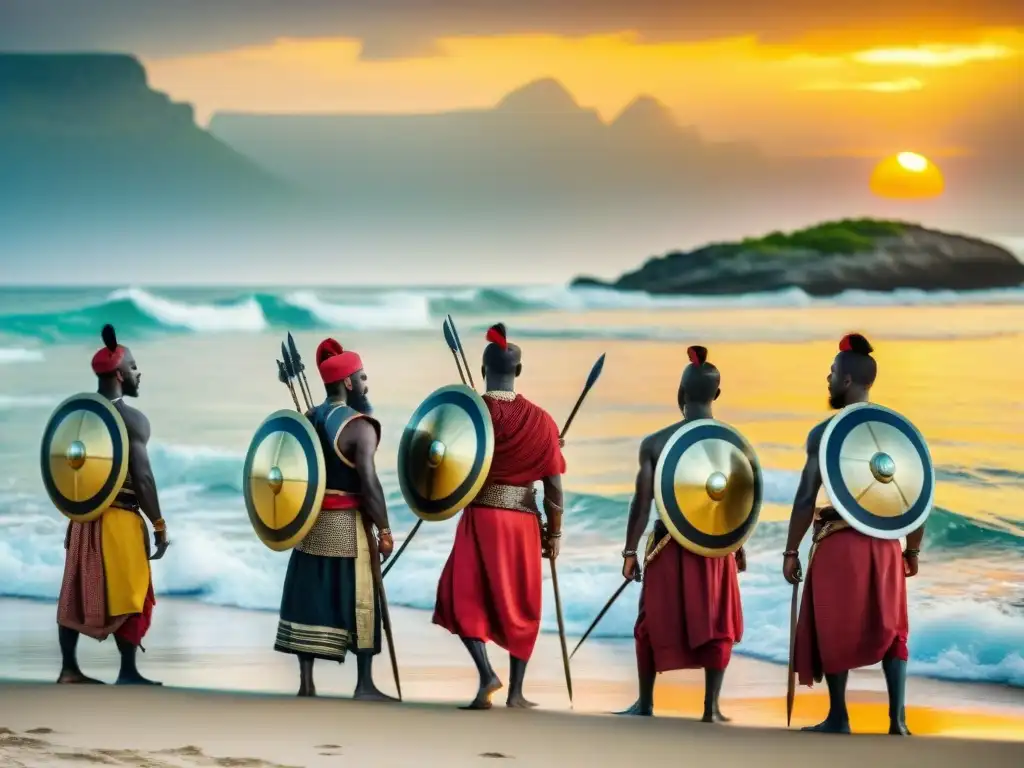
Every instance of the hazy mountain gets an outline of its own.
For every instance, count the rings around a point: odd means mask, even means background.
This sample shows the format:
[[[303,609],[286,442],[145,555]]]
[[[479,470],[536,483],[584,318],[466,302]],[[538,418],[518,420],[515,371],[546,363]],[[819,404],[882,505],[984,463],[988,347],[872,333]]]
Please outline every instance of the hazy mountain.
[[[943,162],[949,192],[936,202],[904,203],[874,199],[867,188],[873,160],[856,158],[768,158],[751,145],[711,142],[651,97],[639,97],[608,122],[578,103],[561,84],[548,78],[518,88],[489,109],[406,115],[214,115],[209,132],[196,126],[191,107],[150,89],[139,61],[124,55],[0,55],[0,257],[12,253],[29,258],[0,258],[0,275],[9,280],[46,280],[58,263],[61,277],[80,279],[111,269],[122,279],[162,280],[419,282],[559,281],[580,272],[602,277],[618,274],[640,256],[852,216],[895,218],[987,235],[1023,234],[1020,151],[1013,155],[1014,137],[997,126],[964,124],[965,136],[993,134],[992,150]]]
[[[19,232],[30,238],[65,226],[72,237],[76,228],[126,230],[137,224],[183,226],[201,215],[207,218],[282,206],[293,194],[286,185],[195,124],[191,105],[171,102],[167,96],[149,88],[143,66],[128,55],[64,55],[0,54],[0,219],[8,236]]]
[[[750,145],[711,142],[691,127],[678,125],[670,109],[652,97],[640,96],[607,124],[593,110],[581,107],[559,82],[545,78],[511,92],[492,108],[423,115],[276,115],[217,113],[211,121],[211,131],[266,168],[335,202],[340,209],[356,217],[377,216],[383,211],[438,227],[476,227],[481,215],[490,224],[515,220],[517,227],[565,226],[628,229],[645,248],[656,242],[671,248],[671,236],[695,245],[700,239],[734,236],[853,215],[897,217],[986,232],[1010,232],[1023,227],[1013,190],[1020,190],[1019,163],[1004,170],[980,156],[945,160],[951,193],[939,200],[908,204],[872,198],[867,183],[874,160],[857,158],[767,158]]]

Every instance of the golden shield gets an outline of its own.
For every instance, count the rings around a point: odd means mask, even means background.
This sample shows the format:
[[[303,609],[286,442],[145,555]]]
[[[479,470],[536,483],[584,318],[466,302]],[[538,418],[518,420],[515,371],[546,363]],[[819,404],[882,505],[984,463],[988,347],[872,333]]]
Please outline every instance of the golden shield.
[[[110,400],[96,393],[81,393],[68,398],[57,407],[45,427],[41,444],[40,463],[43,483],[52,502],[63,515],[76,522],[88,522],[101,516],[120,492],[127,476],[129,439],[123,419]]]
[[[257,535],[266,546],[275,551],[282,551],[292,548],[304,538],[316,522],[325,493],[326,471],[320,439],[309,420],[303,414],[290,410],[280,410],[267,417],[257,430],[247,451],[243,472],[243,494],[250,521]]]
[[[757,524],[763,496],[763,481],[761,469],[753,448],[734,428],[712,419],[700,419],[683,424],[671,437],[661,453],[655,472],[654,496],[660,517],[673,539],[688,551],[707,557],[722,557],[737,551],[752,534]]]
[[[411,417],[401,439],[398,455],[398,477],[403,497],[413,513],[423,520],[440,521],[451,518],[470,503],[482,488],[490,469],[494,448],[494,434],[490,414],[482,398],[472,389],[463,385],[450,385],[436,390],[425,399]]]
[[[859,403],[846,407],[830,421],[824,432],[819,450],[819,462],[823,488],[833,508],[851,527],[868,536],[883,539],[899,539],[924,524],[934,505],[935,471],[927,444],[913,424],[897,412],[871,403]]]

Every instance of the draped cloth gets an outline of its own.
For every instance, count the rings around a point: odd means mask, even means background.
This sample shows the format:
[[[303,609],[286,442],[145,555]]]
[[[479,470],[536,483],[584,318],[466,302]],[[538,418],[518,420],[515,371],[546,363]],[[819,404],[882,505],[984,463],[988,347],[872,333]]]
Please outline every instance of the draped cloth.
[[[639,668],[646,673],[701,668],[724,670],[730,661],[733,645],[741,641],[743,633],[743,617],[735,556],[731,554],[720,558],[708,558],[690,552],[674,541],[670,541],[647,567],[644,576],[634,634]]]
[[[496,643],[515,657],[526,661],[531,657],[539,631],[541,617],[542,559],[539,521],[532,513],[470,504],[462,513],[456,531],[453,546],[439,580],[433,622],[460,637]],[[547,412],[519,395],[499,393],[484,398],[491,415],[495,437],[494,457],[486,483],[527,487],[546,477],[564,474],[566,466],[559,444],[558,426]]]
[[[70,523],[66,543],[66,559],[58,605],[58,624],[101,641],[113,634],[135,646],[139,646],[150,628],[155,601],[148,558],[148,541],[145,523],[137,512],[111,507],[98,519],[85,523]]]
[[[327,495],[316,525],[291,554],[284,582],[275,650],[283,653],[308,655],[316,658],[343,663],[349,650],[374,654],[381,653],[381,621],[378,596],[373,580],[371,563],[378,555],[368,516],[359,511],[359,495]],[[350,551],[349,534],[353,537]]]
[[[800,684],[810,686],[824,676],[876,664],[888,658],[907,660],[909,628],[905,575],[900,541],[871,538],[847,527],[827,536],[816,543],[807,571],[797,626],[794,665]]]

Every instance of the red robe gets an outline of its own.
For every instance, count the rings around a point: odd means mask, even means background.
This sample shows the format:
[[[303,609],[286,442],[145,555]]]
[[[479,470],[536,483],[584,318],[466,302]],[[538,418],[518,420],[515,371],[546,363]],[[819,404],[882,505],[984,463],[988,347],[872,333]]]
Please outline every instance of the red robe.
[[[540,628],[542,598],[542,560],[539,522],[534,515],[520,511],[471,505],[463,511],[456,532],[452,550],[439,581],[433,622],[459,637],[494,642],[518,659],[530,660]],[[559,444],[558,426],[546,411],[518,395],[511,402],[485,397],[494,426],[495,448],[487,484],[529,486],[545,477],[564,474],[566,466]]]
[[[796,633],[794,665],[800,684],[810,686],[827,674],[835,674],[878,663],[887,658],[908,659],[907,643],[909,632],[905,575],[900,541],[871,538],[851,529],[844,529],[829,535],[817,544],[806,577]]]
[[[644,574],[638,617],[634,633],[639,668],[645,673],[700,668],[724,670],[730,661],[733,645],[742,639],[743,619],[735,556],[731,554],[720,558],[708,558],[690,552],[671,540],[648,566]]]

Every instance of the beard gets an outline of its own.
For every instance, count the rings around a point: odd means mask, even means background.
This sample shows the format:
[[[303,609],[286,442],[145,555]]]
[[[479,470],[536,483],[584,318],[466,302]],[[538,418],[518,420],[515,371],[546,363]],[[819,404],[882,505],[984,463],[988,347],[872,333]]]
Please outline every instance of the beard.
[[[829,393],[828,402],[830,409],[835,410],[842,410],[845,406],[845,398],[843,394],[833,394]]]
[[[347,398],[347,404],[355,410],[364,415],[372,415],[373,408],[368,397],[363,394],[356,394],[350,391]]]

